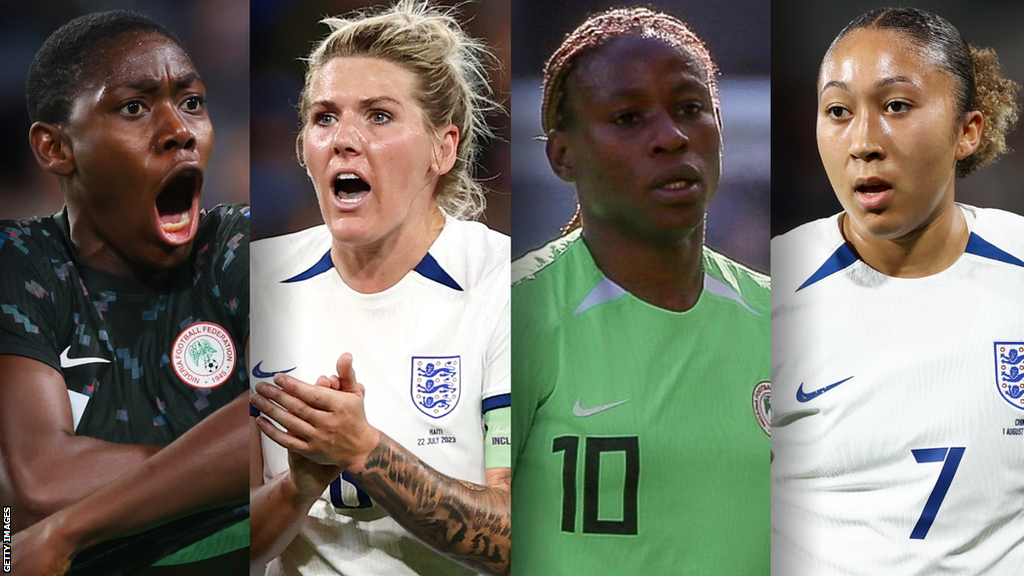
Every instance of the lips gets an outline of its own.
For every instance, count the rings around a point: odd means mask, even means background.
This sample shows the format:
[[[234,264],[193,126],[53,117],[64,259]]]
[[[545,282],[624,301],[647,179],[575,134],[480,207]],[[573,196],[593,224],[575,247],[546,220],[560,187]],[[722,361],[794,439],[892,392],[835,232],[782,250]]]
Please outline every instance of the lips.
[[[871,177],[867,178],[860,178],[855,181],[854,186],[855,196],[861,206],[866,210],[876,210],[884,207],[887,203],[893,191],[892,185],[885,180],[877,177]]]
[[[697,167],[689,164],[685,164],[659,176],[649,188],[656,198],[668,203],[691,203],[699,198],[704,187],[702,173]]]
[[[170,172],[161,186],[160,192],[156,199],[155,207],[158,232],[166,243],[174,245],[187,244],[193,237],[198,225],[198,213],[204,176],[202,170],[196,165],[186,164],[178,167]]]

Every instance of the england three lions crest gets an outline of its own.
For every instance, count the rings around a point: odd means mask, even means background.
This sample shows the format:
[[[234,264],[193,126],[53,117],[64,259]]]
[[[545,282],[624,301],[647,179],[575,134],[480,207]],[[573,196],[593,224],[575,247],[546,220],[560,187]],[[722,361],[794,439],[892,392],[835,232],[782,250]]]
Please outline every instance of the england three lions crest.
[[[420,411],[433,418],[440,418],[452,412],[457,404],[461,394],[461,383],[460,356],[434,357],[422,357],[414,356],[412,359],[411,394],[413,402]]]
[[[1017,409],[1024,410],[1024,342],[995,342],[994,347],[996,374],[996,382],[999,392],[1003,398]]]

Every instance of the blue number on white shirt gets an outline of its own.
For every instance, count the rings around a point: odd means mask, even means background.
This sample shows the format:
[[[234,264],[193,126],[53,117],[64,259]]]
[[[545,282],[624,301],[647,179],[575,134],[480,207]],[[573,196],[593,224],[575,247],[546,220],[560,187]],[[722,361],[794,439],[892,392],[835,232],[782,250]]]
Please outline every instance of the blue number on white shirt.
[[[368,494],[362,490],[362,489],[349,474],[348,472],[343,472],[341,476],[330,483],[330,496],[331,502],[335,508],[342,509],[363,509],[372,507],[372,502]],[[342,488],[341,483],[343,480],[355,487],[358,500],[358,505],[354,506],[346,504],[342,498],[341,490]]]
[[[928,532],[945,497],[965,451],[964,447],[917,449],[911,450],[918,463],[927,463],[945,461],[936,483],[926,503],[923,511],[911,534],[910,539],[924,539]]]

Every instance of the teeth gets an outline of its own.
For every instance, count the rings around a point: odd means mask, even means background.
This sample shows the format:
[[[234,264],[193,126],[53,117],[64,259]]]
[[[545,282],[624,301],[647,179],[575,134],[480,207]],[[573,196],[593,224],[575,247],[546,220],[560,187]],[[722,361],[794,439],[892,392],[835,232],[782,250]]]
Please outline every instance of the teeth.
[[[357,204],[362,200],[362,193],[356,193],[352,195],[348,195],[347,193],[337,194],[334,197],[342,203]]]
[[[191,219],[188,211],[181,213],[179,222],[173,223],[163,223],[162,227],[165,232],[172,233],[181,231],[188,227],[191,222]]]
[[[684,188],[690,185],[688,181],[677,181],[679,182],[674,182],[667,185],[662,188],[671,190],[675,190]]]
[[[357,174],[351,173],[343,173],[337,175],[333,183],[334,192],[336,197],[344,202],[351,203],[357,202],[368,190],[368,186]]]

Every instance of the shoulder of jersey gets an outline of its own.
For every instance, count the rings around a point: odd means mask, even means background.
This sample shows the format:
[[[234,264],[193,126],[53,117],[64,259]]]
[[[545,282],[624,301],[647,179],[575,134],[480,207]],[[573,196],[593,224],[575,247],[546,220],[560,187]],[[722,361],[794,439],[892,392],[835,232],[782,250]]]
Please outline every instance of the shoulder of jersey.
[[[838,228],[837,215],[809,222],[771,240],[772,279],[773,289],[773,304],[780,303],[794,294],[835,252],[844,242]]]
[[[228,262],[233,262],[235,258],[232,254],[242,253],[247,259],[249,240],[249,206],[244,204],[221,204],[201,213],[199,229],[193,244],[196,247],[208,244],[215,258],[208,260],[212,266],[215,259],[228,258]],[[217,266],[223,265],[218,261]]]
[[[60,246],[62,234],[55,219],[51,216],[19,220],[0,220],[0,255],[9,262],[11,258],[18,259],[28,259],[41,262],[47,261],[62,251]]]
[[[248,241],[250,226],[250,209],[248,204],[221,204],[214,207],[210,212],[219,216],[222,222],[221,227],[224,233],[233,236],[240,232],[244,234],[246,243]]]
[[[578,229],[568,234],[553,240],[541,248],[531,251],[512,262],[512,285],[526,284],[545,274],[554,267],[555,262],[579,239],[581,233]]]
[[[249,217],[249,204],[239,203],[237,204],[219,204],[207,210],[202,211],[201,219],[214,218],[225,221],[246,221]]]
[[[1020,260],[1024,261],[1024,216],[997,209],[987,208],[978,208],[962,205],[967,210],[972,211],[975,215],[975,222],[972,232],[1003,251]]]
[[[705,281],[705,289],[712,293],[732,299],[739,298],[740,302],[757,314],[767,316],[770,304],[771,281],[769,277],[705,246],[703,254],[703,261],[705,272],[708,277]]]
[[[313,266],[321,260],[330,248],[331,244],[330,232],[325,225],[319,225],[301,231],[255,241],[251,244],[250,265],[251,284],[276,284],[300,274]]]
[[[451,219],[447,223],[443,232],[431,247],[429,252],[439,265],[461,285],[464,290],[493,285],[507,288],[510,282],[509,274],[511,242],[509,237],[476,221],[463,221]]]

